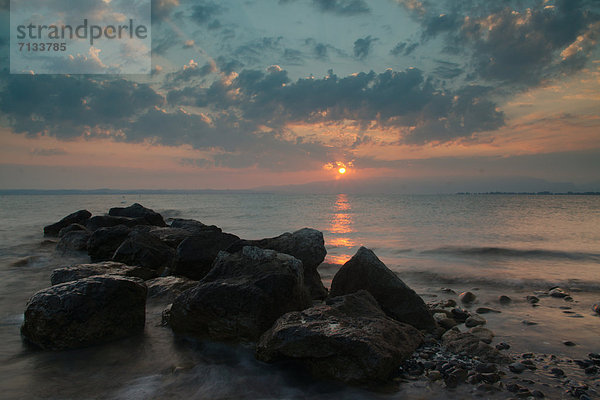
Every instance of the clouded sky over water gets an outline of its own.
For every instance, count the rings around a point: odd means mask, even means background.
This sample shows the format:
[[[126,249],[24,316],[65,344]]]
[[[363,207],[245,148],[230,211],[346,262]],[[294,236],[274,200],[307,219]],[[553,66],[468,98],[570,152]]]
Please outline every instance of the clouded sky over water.
[[[240,188],[328,180],[379,177],[418,180],[538,178],[554,182],[571,182],[579,188],[600,190],[600,3],[592,0],[489,1],[347,0],[231,0],[217,1],[157,0],[152,2],[152,75],[10,75],[8,71],[9,1],[2,0],[0,43],[0,188]],[[338,170],[342,165],[347,171],[342,177]]]

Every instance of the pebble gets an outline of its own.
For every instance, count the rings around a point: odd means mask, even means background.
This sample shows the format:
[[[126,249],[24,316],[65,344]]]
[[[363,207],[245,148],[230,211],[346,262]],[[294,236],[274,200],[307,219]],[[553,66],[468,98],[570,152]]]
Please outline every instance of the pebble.
[[[598,367],[595,366],[591,366],[585,369],[585,373],[588,375],[594,375],[598,373]]]
[[[440,291],[444,293],[456,294],[456,293],[453,289],[449,288],[441,288]]]
[[[566,346],[573,347],[571,346],[576,346],[576,344],[574,342],[570,341],[565,341],[562,343]]]
[[[571,302],[575,300],[570,296],[565,296],[563,299],[564,301]]]
[[[527,369],[527,367],[521,363],[519,362],[515,362],[517,363],[513,363],[508,366],[510,371],[516,373],[521,373]]]
[[[471,292],[467,291],[465,292],[464,292],[459,295],[459,299],[460,299],[462,303],[468,304],[474,302],[476,298],[476,295]]]
[[[501,311],[485,307],[479,307],[481,308],[477,308],[476,313],[478,314],[495,313],[501,313]]]
[[[565,375],[564,371],[562,369],[558,368],[552,368],[550,372],[557,377],[561,377]]]
[[[470,315],[468,312],[462,309],[458,308],[455,308],[451,310],[451,311],[455,320],[460,322],[464,322]]]
[[[504,295],[500,295],[498,299],[499,303],[505,305],[509,304],[513,301],[512,300],[509,296]]]
[[[538,390],[534,390],[532,393],[532,395],[536,398],[545,398],[545,397],[544,393]]]
[[[523,320],[522,323],[529,326],[537,325],[539,323],[531,321],[527,320]]]
[[[497,365],[493,363],[481,363],[475,367],[475,371],[479,373],[493,373],[497,371]]]
[[[563,298],[569,296],[569,293],[565,291],[559,287],[553,287],[555,288],[551,288],[548,293],[551,297],[559,298]]]
[[[428,372],[428,378],[432,381],[436,381],[440,379],[441,379],[442,376],[440,371],[434,370],[432,370]]]
[[[528,295],[526,298],[529,303],[534,304],[539,302],[539,298],[536,296],[532,295]]]
[[[456,307],[457,304],[455,300],[451,299],[449,299],[445,301],[443,307]]]
[[[482,325],[485,325],[487,321],[482,317],[478,315],[472,315],[466,319],[465,324],[466,327],[474,327]]]
[[[508,343],[502,342],[500,343],[499,343],[495,346],[497,350],[506,350],[510,349],[510,345]]]

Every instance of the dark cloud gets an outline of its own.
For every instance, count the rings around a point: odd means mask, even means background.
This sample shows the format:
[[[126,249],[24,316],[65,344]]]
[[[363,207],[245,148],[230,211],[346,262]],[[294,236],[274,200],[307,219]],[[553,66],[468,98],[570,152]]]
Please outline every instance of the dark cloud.
[[[419,45],[419,43],[413,42],[414,43],[406,42],[399,42],[389,53],[395,56],[401,56],[399,55],[407,56],[414,52]]]
[[[210,1],[201,1],[199,2],[195,2],[192,8],[191,19],[195,22],[200,25],[206,25],[210,23],[214,23],[214,17],[220,14],[224,11],[224,8],[218,4]]]
[[[372,48],[373,43],[379,39],[377,38],[373,38],[369,35],[368,37],[362,38],[357,39],[354,43],[353,51],[355,57],[361,59],[365,59],[369,54]]]
[[[350,15],[365,14],[370,12],[370,8],[366,2],[362,0],[313,0],[313,4],[318,7],[321,11],[326,12],[330,12],[339,15]]]
[[[152,21],[159,24],[163,20],[169,17],[174,9],[179,5],[179,0],[152,0],[151,5],[151,13]]]
[[[451,62],[439,60],[435,60],[437,65],[433,70],[433,74],[443,79],[452,79],[457,77],[464,73],[464,71],[459,64]]]
[[[254,40],[237,47],[233,54],[237,58],[239,58],[250,64],[263,64],[266,55],[269,54],[282,53],[282,47],[281,43],[283,39],[282,35],[277,37],[265,37]]]
[[[201,66],[198,64],[191,61],[185,67],[180,70],[167,74],[167,85],[175,85],[188,82],[196,78],[203,78],[209,75],[217,70],[215,63],[209,62]]]
[[[303,58],[303,54],[301,51],[293,49],[287,48],[284,51],[283,57],[286,63],[286,64],[293,65],[299,65],[303,64],[304,59]]]

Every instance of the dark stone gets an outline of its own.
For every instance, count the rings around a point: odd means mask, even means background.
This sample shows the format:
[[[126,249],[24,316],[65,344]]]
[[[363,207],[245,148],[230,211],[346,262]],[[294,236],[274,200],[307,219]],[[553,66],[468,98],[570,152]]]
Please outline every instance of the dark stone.
[[[475,314],[466,319],[465,324],[466,327],[473,327],[486,324],[487,321],[482,317],[478,315]]]
[[[95,216],[89,219],[86,224],[87,229],[91,231],[95,231],[101,228],[114,227],[114,226],[123,225],[128,227],[143,226],[148,226],[150,225],[146,219],[140,218],[119,217],[102,215],[103,216]]]
[[[459,308],[455,308],[451,310],[454,319],[459,322],[464,322],[469,318],[470,314],[465,310]]]
[[[237,236],[223,232],[207,230],[207,231],[196,232],[194,235],[183,240],[176,249],[175,257],[173,261],[171,273],[175,275],[185,276],[191,279],[198,280],[202,279],[210,270],[215,259],[220,251],[227,249],[233,243],[239,240]]]
[[[497,370],[497,365],[493,363],[482,363],[478,365],[475,368],[477,372],[482,373],[495,373]]]
[[[495,346],[497,350],[506,350],[510,349],[510,345],[508,343],[502,342]]]
[[[141,267],[133,266],[128,266],[121,263],[108,261],[92,264],[83,264],[55,269],[52,273],[51,278],[51,284],[55,285],[73,281],[93,276],[102,275],[114,275],[139,278],[143,280],[151,279],[157,276],[156,271]]]
[[[184,292],[174,300],[169,323],[175,332],[220,340],[257,340],[283,313],[304,309],[310,306],[309,296],[303,285],[303,277],[302,262],[289,255],[269,250],[247,246],[237,253],[231,254],[223,251],[219,253],[209,274],[196,286]]]
[[[190,219],[175,219],[170,223],[172,228],[182,229],[194,234],[200,232],[207,231],[211,231],[222,232],[221,228],[213,225],[206,225],[199,221],[194,220]]]
[[[404,360],[408,358],[422,342],[422,335],[412,326],[398,322],[386,316],[370,293],[362,290],[351,294],[327,299],[326,304],[313,307],[300,312],[292,312],[284,315],[262,336],[257,346],[257,358],[262,361],[271,362],[289,359],[298,361],[306,366],[313,375],[322,378],[332,379],[352,384],[373,384],[388,380]]]
[[[148,224],[156,226],[163,227],[167,226],[163,218],[160,214],[137,203],[135,203],[129,207],[121,208],[118,207],[110,209],[108,215],[118,217],[125,217],[138,219],[142,219],[146,220]]]
[[[544,393],[538,390],[534,390],[532,393],[532,395],[536,398],[545,398],[545,397]]]
[[[24,316],[24,322],[21,328],[22,336],[29,342],[44,349],[66,349],[84,347],[141,333],[144,328],[145,318],[146,286],[132,278],[112,276],[95,276],[50,287],[35,294],[28,302]]]
[[[73,251],[87,251],[87,243],[91,235],[90,231],[84,230],[75,230],[65,233],[60,239],[56,246],[56,250],[63,253],[67,253]]]
[[[465,291],[467,292],[462,292],[459,296],[459,298],[463,304],[469,304],[475,301],[476,299],[476,295],[469,291]]]
[[[56,236],[59,234],[60,230],[72,224],[78,224],[85,225],[87,221],[91,216],[90,212],[86,210],[80,210],[67,216],[55,223],[44,227],[44,236]]]
[[[228,253],[237,251],[244,246],[254,246],[266,249],[274,250],[281,253],[288,254],[302,261],[304,268],[304,281],[310,294],[312,299],[324,299],[327,295],[327,291],[323,285],[321,278],[317,270],[318,266],[323,262],[327,253],[324,245],[324,241],[322,233],[314,229],[304,228],[292,233],[285,233],[276,237],[257,240],[241,240],[227,249]]]
[[[436,324],[426,305],[420,296],[419,296],[379,260],[373,252],[362,246],[351,259],[343,265],[333,278],[330,295],[333,297],[341,295],[353,293],[359,290],[367,290],[378,302],[385,313],[392,318],[411,325],[419,329],[432,330],[436,328]]]
[[[519,374],[523,372],[528,369],[527,366],[526,366],[520,362],[517,362],[513,363],[508,366],[510,371],[514,373],[518,373]]]
[[[135,265],[156,270],[160,273],[166,268],[170,267],[175,255],[175,251],[155,236],[146,232],[138,232],[132,231],[117,249],[113,256],[113,261],[121,262],[130,265]]]
[[[558,368],[552,368],[549,372],[557,377],[561,377],[565,375],[564,371],[562,369]]]
[[[74,223],[76,224],[71,224],[61,229],[58,234],[58,237],[61,238],[66,234],[73,231],[86,231],[87,229],[86,227],[80,224]]]
[[[481,308],[477,308],[476,313],[478,314],[495,313],[501,313],[501,311],[485,307],[479,307]]]
[[[472,357],[477,355],[483,362],[505,363],[509,361],[509,358],[501,354],[498,350],[483,342],[477,337],[468,333],[461,333],[450,330],[442,336],[442,341],[445,347],[450,351],[457,354],[464,353],[468,354]]]
[[[576,346],[576,344],[574,342],[570,341],[565,341],[562,343],[566,346],[573,347],[571,346]]]
[[[164,299],[171,302],[179,295],[183,292],[197,285],[199,282],[183,277],[168,276],[164,277],[160,277],[147,281],[146,284],[148,288],[148,298],[157,298]]]
[[[482,341],[485,343],[490,344],[492,341],[495,335],[494,334],[491,330],[481,327],[478,326],[471,329],[467,332],[477,337]]]
[[[588,375],[594,375],[598,373],[598,367],[594,366],[590,366],[585,369],[585,373]]]
[[[116,250],[127,237],[131,231],[131,229],[123,225],[118,225],[113,227],[101,228],[93,232],[87,244],[89,254],[92,262],[111,260]]]
[[[536,296],[532,295],[528,295],[526,298],[529,303],[534,304],[538,303],[539,302],[539,298]]]
[[[193,235],[193,233],[187,230],[179,228],[163,227],[158,227],[150,230],[149,233],[156,237],[170,247],[176,249],[182,241],[189,237]]]
[[[504,295],[500,295],[498,299],[498,302],[503,305],[507,305],[511,303],[512,301],[512,299],[508,296]]]
[[[569,293],[563,290],[562,288],[558,287],[553,287],[555,288],[551,288],[548,293],[551,297],[559,298],[563,298],[569,296]]]

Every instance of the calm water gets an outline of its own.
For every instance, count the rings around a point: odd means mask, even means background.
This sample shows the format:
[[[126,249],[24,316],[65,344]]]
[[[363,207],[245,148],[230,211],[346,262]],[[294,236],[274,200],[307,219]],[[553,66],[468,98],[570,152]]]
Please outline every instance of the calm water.
[[[327,286],[340,264],[349,259],[361,245],[372,248],[383,261],[429,301],[452,296],[441,293],[440,288],[448,287],[457,291],[474,290],[481,306],[487,304],[502,310],[502,314],[488,316],[488,326],[497,333],[498,339],[510,342],[515,352],[530,350],[575,357],[600,349],[597,338],[600,328],[600,319],[590,311],[591,304],[600,301],[600,196],[387,196],[240,194],[206,194],[202,195],[134,195],[0,196],[0,322],[0,385],[6,398],[267,398],[324,398],[334,396],[353,398],[371,398],[377,395],[324,383],[314,383],[293,371],[284,371],[254,362],[251,349],[203,343],[175,342],[168,329],[158,326],[164,304],[149,303],[145,338],[124,341],[92,349],[55,353],[33,351],[22,346],[18,332],[25,303],[34,292],[48,286],[51,271],[58,266],[86,260],[84,256],[67,259],[55,255],[53,243],[43,243],[42,227],[78,209],[86,208],[94,214],[104,214],[109,208],[139,202],[162,213],[165,218],[194,218],[245,238],[254,239],[273,236],[307,226],[322,230],[328,251],[327,264],[319,269]],[[525,295],[559,284],[572,292],[575,302],[568,305],[581,317],[575,319],[561,312],[564,302],[558,299],[544,299],[540,308],[531,308],[524,300]],[[381,397],[442,398],[449,396],[434,389],[407,387],[398,394]],[[507,294],[514,299],[512,306],[502,307],[495,300],[499,294]],[[568,349],[560,343],[564,340],[573,340],[579,345]],[[539,323],[530,327],[521,323],[525,318]]]

